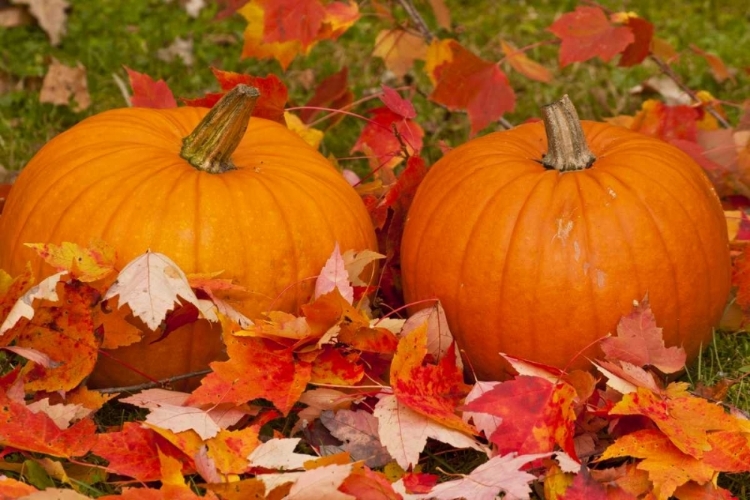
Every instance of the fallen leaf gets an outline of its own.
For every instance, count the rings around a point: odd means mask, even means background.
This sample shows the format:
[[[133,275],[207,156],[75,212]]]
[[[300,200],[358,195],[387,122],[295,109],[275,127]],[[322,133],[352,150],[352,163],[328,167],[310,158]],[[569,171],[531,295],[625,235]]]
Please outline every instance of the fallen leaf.
[[[349,88],[348,75],[348,67],[344,66],[337,72],[332,74],[321,80],[317,86],[313,95],[300,110],[300,117],[302,121],[308,124],[314,121],[319,121],[318,116],[322,113],[330,110],[325,117],[326,126],[330,128],[344,118],[344,114],[334,112],[337,110],[345,109],[352,104],[354,96],[353,91]]]
[[[350,304],[352,304],[354,293],[350,280],[338,243],[336,243],[331,255],[326,262],[316,281],[314,293],[314,298],[316,299],[336,289],[340,292],[342,297]]]
[[[525,465],[541,458],[548,457],[549,453],[544,454],[522,455],[510,454],[503,456],[496,456],[478,467],[461,479],[444,482],[437,485],[427,494],[419,497],[440,500],[453,500],[459,498],[463,498],[475,500],[494,500],[501,492],[505,493],[503,497],[507,499],[522,499],[529,498],[531,493],[530,482],[536,480],[536,476],[522,470]]]
[[[608,361],[625,361],[637,366],[651,365],[665,374],[675,373],[684,369],[686,361],[686,353],[682,347],[665,347],[661,328],[656,326],[656,319],[652,311],[647,296],[635,306],[631,313],[622,317],[617,326],[617,336],[602,339],[599,344]]]
[[[363,461],[369,467],[375,468],[383,466],[392,459],[380,440],[378,429],[378,419],[369,412],[362,410],[353,411],[342,409],[335,412],[328,410],[321,413],[320,418],[321,422],[331,433],[336,438],[343,442],[342,449],[350,454],[353,461]]]
[[[318,149],[324,136],[324,132],[320,130],[308,126],[296,115],[289,112],[284,112],[284,119],[289,129],[296,133],[306,142],[314,148]]]
[[[167,256],[159,253],[148,251],[127,264],[118,275],[117,280],[107,291],[103,298],[104,301],[119,295],[119,308],[128,305],[135,316],[142,320],[154,332],[165,319],[169,311],[173,309],[182,299],[201,309],[197,298],[191,288],[183,271]],[[218,320],[215,316],[209,319]]]
[[[186,67],[191,67],[194,62],[193,45],[194,47],[193,38],[184,38],[177,36],[169,46],[157,50],[157,58],[166,62],[171,62],[176,59],[180,59]]]
[[[57,285],[67,273],[65,272],[60,272],[46,278],[38,284],[32,287],[21,296],[14,304],[0,327],[0,335],[4,334],[12,328],[23,318],[31,320],[34,317],[35,311],[33,304],[35,300],[44,300],[56,303],[59,299],[57,292]]]
[[[385,106],[369,110],[370,121],[366,124],[350,152],[372,152],[379,167],[392,169],[406,158],[418,155],[422,148],[424,131],[420,125],[411,119],[406,119]]]
[[[338,489],[343,483],[346,478],[351,474],[352,468],[352,464],[339,465],[334,464],[317,468],[307,471],[300,475],[292,486],[288,495],[283,498],[286,500],[319,500],[323,498],[327,500],[356,500],[356,497],[342,492]]]
[[[84,110],[91,104],[86,75],[86,69],[80,62],[74,67],[66,66],[52,56],[50,65],[43,81],[39,101],[43,103],[51,103],[57,105],[71,105],[71,98],[73,101],[71,108],[77,112]]]
[[[420,453],[424,448],[429,438],[450,444],[457,448],[470,448],[480,450],[482,449],[474,440],[464,433],[447,427],[410,409],[401,403],[392,395],[387,395],[382,397],[375,407],[374,415],[378,420],[378,433],[381,441],[391,455],[402,468],[407,468],[418,463]]]
[[[261,444],[247,457],[251,465],[255,467],[262,467],[267,469],[288,470],[304,469],[306,463],[317,457],[310,455],[293,452],[300,442],[300,438],[273,438]]]
[[[56,46],[60,44],[61,38],[65,35],[67,19],[66,9],[70,6],[66,0],[11,0],[11,3],[18,5],[27,5],[31,14],[39,23],[39,24],[48,36],[52,45]],[[83,106],[83,109],[88,106]]]
[[[82,282],[93,282],[104,278],[114,271],[115,249],[102,241],[93,243],[87,249],[71,242],[64,242],[60,245],[39,243],[35,244],[27,243],[26,246],[35,250],[39,256],[58,271],[66,271],[74,278]]]

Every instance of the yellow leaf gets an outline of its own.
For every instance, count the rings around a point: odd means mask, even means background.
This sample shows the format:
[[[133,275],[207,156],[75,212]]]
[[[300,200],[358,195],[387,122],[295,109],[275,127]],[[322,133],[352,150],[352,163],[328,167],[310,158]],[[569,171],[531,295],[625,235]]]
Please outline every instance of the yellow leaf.
[[[395,29],[391,30],[383,30],[379,32],[376,38],[373,56],[383,58],[386,67],[398,77],[403,77],[412,67],[416,59],[424,60],[427,54],[427,46],[423,38],[417,35],[413,34],[401,29]]]
[[[309,127],[305,124],[302,121],[298,116],[288,112],[284,112],[284,116],[288,128],[299,135],[306,142],[316,149],[318,148],[324,136],[324,132],[314,128]]]

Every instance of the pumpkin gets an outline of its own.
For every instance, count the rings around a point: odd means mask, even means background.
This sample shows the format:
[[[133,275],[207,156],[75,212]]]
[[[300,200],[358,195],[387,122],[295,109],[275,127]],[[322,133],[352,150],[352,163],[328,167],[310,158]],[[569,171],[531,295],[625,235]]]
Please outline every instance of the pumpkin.
[[[250,116],[259,91],[241,84],[210,109],[191,107],[168,109],[133,108],[112,110],[90,117],[48,142],[21,172],[9,196],[0,220],[0,267],[13,275],[21,274],[29,260],[38,278],[55,272],[23,243],[75,243],[86,246],[100,239],[116,249],[118,269],[148,249],[168,255],[187,273],[223,272],[219,277],[233,280],[246,289],[246,293],[223,297],[252,320],[270,309],[292,312],[310,299],[318,274],[338,242],[341,250],[377,249],[376,237],[367,211],[359,196],[327,159],[281,123]],[[142,342],[110,351],[109,356],[101,356],[89,382],[90,387],[126,386],[146,381],[131,366],[157,380],[200,370],[223,355],[220,328],[203,320],[178,329],[157,343],[160,332],[147,332]]]
[[[499,352],[561,368],[590,368],[589,360],[602,354],[596,340],[614,331],[621,316],[632,312],[634,303],[647,297],[668,346],[683,346],[690,360],[711,340],[712,328],[720,320],[730,288],[730,261],[726,223],[718,197],[703,171],[689,156],[665,142],[614,125],[580,120],[567,97],[543,109],[543,120],[473,139],[449,152],[431,167],[418,189],[405,222],[401,252],[403,291],[407,303],[440,299],[452,333],[480,379],[503,379],[512,373]]]

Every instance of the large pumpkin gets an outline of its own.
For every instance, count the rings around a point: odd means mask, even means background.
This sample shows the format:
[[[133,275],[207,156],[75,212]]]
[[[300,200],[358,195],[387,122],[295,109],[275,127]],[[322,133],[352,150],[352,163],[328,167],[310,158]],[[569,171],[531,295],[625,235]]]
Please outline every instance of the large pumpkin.
[[[682,345],[691,359],[711,340],[712,328],[721,318],[730,286],[730,263],[726,225],[719,199],[700,167],[684,153],[666,143],[614,125],[579,120],[568,98],[544,108],[544,121],[526,124],[469,141],[446,154],[430,170],[417,191],[405,224],[401,253],[404,292],[407,303],[436,298],[443,303],[450,328],[480,379],[499,379],[507,375],[500,352],[560,367],[583,368],[590,366],[587,359],[600,353],[595,341],[614,330],[621,316],[632,311],[634,301],[648,298],[667,345]]]
[[[223,272],[219,277],[233,279],[248,290],[246,294],[231,297],[236,308],[253,319],[269,308],[292,312],[311,297],[315,279],[337,242],[343,250],[378,249],[367,210],[356,193],[325,157],[280,123],[261,118],[249,118],[258,92],[251,87],[239,86],[212,109],[189,107],[162,110],[138,108],[111,110],[87,119],[47,143],[22,171],[9,196],[0,220],[0,267],[13,275],[21,273],[29,260],[40,277],[55,271],[23,244],[74,242],[84,246],[100,239],[116,248],[119,268],[148,249],[168,255],[187,273]],[[178,329],[161,342],[152,343],[160,334],[149,332],[143,342],[111,351],[111,355],[157,379],[197,371],[221,356],[222,348],[218,327],[201,322]],[[106,357],[101,357],[89,384],[95,386],[124,386],[142,382],[146,379]]]

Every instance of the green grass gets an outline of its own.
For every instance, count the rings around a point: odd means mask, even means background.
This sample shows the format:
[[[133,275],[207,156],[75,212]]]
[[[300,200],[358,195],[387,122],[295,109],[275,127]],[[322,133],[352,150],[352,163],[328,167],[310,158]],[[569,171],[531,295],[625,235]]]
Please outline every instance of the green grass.
[[[123,65],[166,81],[177,97],[196,97],[217,87],[210,67],[262,76],[270,72],[282,75],[290,90],[290,103],[303,104],[314,92],[304,80],[311,71],[316,82],[346,66],[350,69],[351,86],[357,98],[376,92],[382,83],[398,87],[402,82],[383,79],[383,62],[370,56],[376,33],[385,26],[371,15],[362,19],[336,42],[321,42],[308,57],[298,57],[284,74],[276,61],[240,60],[245,22],[239,15],[216,22],[217,5],[208,5],[197,19],[190,18],[176,1],[152,0],[71,0],[66,34],[59,47],[52,47],[42,29],[33,25],[0,30],[0,79],[12,79],[16,89],[0,95],[0,167],[18,171],[46,141],[87,116],[127,104],[114,76],[127,81]],[[609,9],[635,11],[655,23],[657,36],[669,41],[682,54],[674,69],[691,89],[705,89],[722,100],[739,103],[747,99],[750,35],[750,9],[742,2],[721,2],[717,0],[686,0],[676,7],[668,2],[608,0],[601,3]],[[550,84],[534,83],[504,66],[518,99],[516,110],[504,117],[515,124],[537,115],[539,107],[568,92],[583,118],[600,119],[619,114],[634,114],[645,97],[629,92],[635,86],[659,71],[652,63],[625,69],[598,60],[557,68],[557,47],[548,45],[533,49],[528,55],[553,70],[556,79]],[[553,37],[546,29],[559,14],[574,9],[578,2],[545,0],[504,2],[467,0],[447,0],[454,22],[454,34],[436,30],[425,0],[415,2],[440,37],[452,36],[487,60],[501,60],[500,39],[505,39],[520,47]],[[687,375],[692,382],[710,385],[724,378],[737,379],[750,370],[750,337],[743,333],[720,333]],[[79,62],[86,67],[92,106],[79,114],[66,107],[38,103],[40,84],[52,57],[71,65]],[[463,113],[449,113],[418,94],[414,98],[427,139],[426,156],[431,162],[439,156],[438,139],[457,146],[468,138],[468,121]],[[363,122],[347,118],[326,135],[323,152],[347,157]],[[737,71],[737,82],[716,83],[705,61],[688,50],[690,43],[716,54]],[[157,50],[169,46],[178,37],[193,39],[195,64],[187,66],[180,61],[164,62],[156,57]],[[750,382],[742,381],[731,387],[726,401],[750,411]],[[423,95],[431,90],[418,64],[414,79]],[[750,478],[733,478],[732,490],[743,497]],[[730,119],[736,120],[738,110],[728,107]],[[395,13],[405,20],[404,12]]]

